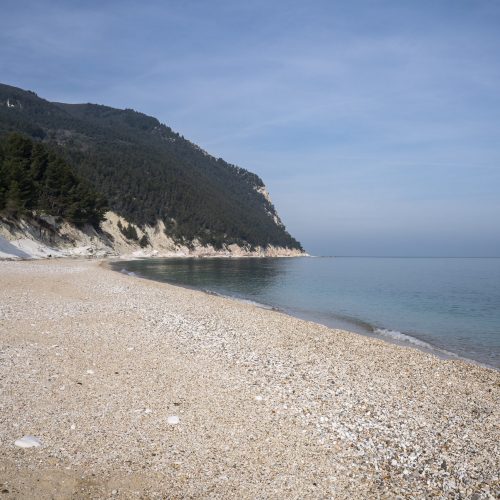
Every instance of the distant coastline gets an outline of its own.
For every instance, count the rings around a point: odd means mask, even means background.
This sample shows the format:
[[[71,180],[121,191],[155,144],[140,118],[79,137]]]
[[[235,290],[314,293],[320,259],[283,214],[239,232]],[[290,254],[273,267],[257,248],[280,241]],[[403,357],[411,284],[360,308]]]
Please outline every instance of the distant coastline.
[[[164,224],[160,221],[154,226],[144,226],[140,228],[130,224],[127,220],[113,212],[107,212],[99,230],[91,226],[78,227],[65,221],[59,221],[54,217],[37,217],[5,218],[0,215],[0,260],[76,257],[102,258],[109,257],[118,257],[131,259],[138,258],[184,257],[285,257],[308,256],[304,250],[269,245],[265,247],[242,246],[235,244],[225,244],[218,248],[195,241],[190,244],[178,244],[166,233]],[[122,232],[124,226],[133,228],[142,237],[131,240]],[[143,248],[140,242],[145,236],[149,244]]]

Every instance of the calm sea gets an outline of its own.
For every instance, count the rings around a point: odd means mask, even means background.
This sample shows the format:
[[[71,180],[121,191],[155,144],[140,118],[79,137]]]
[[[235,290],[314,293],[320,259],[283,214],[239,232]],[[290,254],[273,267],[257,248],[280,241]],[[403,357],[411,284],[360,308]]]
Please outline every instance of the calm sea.
[[[436,351],[442,355],[465,357],[500,369],[500,258],[378,258],[320,257],[316,258],[268,259],[245,258],[239,259],[150,259],[116,262],[112,265],[117,271],[131,272],[143,277],[191,287],[272,307],[293,315],[328,325]]]

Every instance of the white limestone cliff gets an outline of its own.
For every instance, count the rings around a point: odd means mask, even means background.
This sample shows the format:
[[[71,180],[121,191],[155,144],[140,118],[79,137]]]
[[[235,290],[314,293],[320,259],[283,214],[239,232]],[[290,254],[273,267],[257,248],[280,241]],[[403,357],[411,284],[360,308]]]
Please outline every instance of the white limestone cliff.
[[[155,226],[147,226],[142,229],[132,224],[140,239],[145,233],[150,244],[143,248],[135,241],[127,239],[120,230],[119,223],[123,226],[130,225],[127,220],[113,212],[106,212],[106,219],[101,225],[101,231],[97,232],[91,225],[80,228],[66,222],[58,223],[54,217],[42,217],[37,220],[22,219],[18,221],[0,220],[0,259],[16,259],[67,257],[117,257],[130,258],[155,257],[291,257],[308,255],[298,250],[272,246],[250,249],[234,244],[217,249],[211,246],[204,246],[196,240],[191,247],[177,244],[166,232],[164,222],[159,220]]]

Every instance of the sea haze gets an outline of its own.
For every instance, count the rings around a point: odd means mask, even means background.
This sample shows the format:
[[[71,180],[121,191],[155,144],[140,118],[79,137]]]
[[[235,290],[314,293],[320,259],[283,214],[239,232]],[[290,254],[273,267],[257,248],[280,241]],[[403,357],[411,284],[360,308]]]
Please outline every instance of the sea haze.
[[[494,258],[319,258],[265,259],[250,258],[234,259],[147,259],[113,263],[115,270],[134,273],[145,278],[201,289],[206,291],[251,301],[330,326],[354,331],[426,349],[436,350],[437,354],[462,357],[500,368],[500,259]]]

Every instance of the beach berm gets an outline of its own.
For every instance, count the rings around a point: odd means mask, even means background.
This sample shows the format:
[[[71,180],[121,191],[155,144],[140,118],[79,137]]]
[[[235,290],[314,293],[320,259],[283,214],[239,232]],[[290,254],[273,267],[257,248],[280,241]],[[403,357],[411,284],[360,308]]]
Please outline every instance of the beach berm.
[[[117,273],[95,260],[0,262],[0,490],[4,498],[390,498],[494,498],[499,496],[500,372],[456,360],[442,360],[430,354],[290,317],[281,313],[200,292]]]

